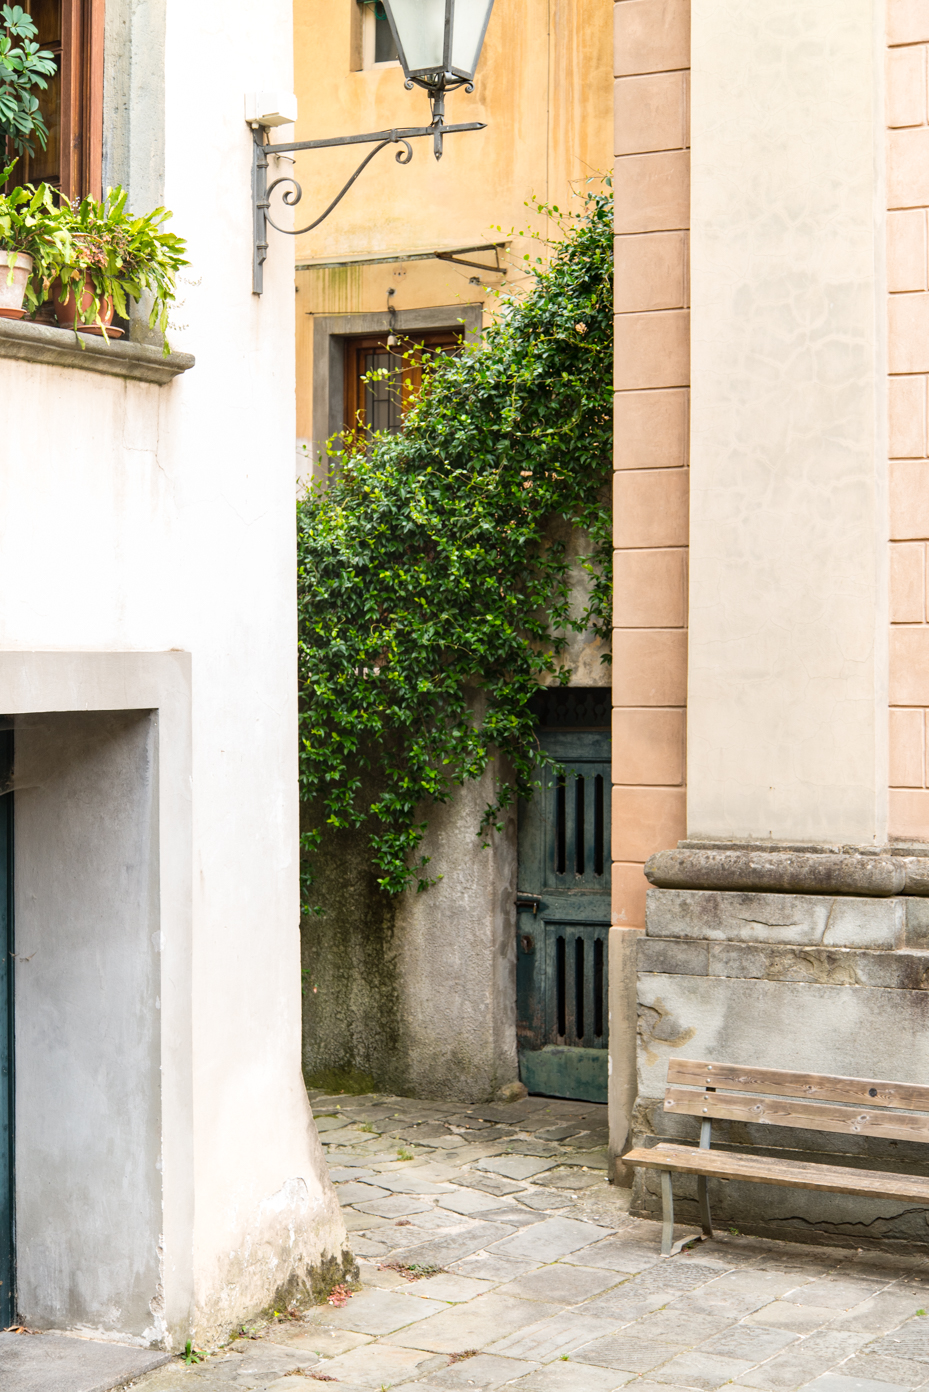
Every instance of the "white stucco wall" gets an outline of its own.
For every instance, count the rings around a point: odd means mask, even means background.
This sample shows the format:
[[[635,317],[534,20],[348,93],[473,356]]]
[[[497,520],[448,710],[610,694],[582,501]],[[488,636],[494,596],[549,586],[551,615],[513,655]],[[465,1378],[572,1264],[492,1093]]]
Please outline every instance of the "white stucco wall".
[[[209,0],[194,7],[166,0],[164,200],[175,211],[173,229],[189,239],[192,263],[171,346],[197,354],[196,368],[164,388],[0,358],[0,394],[5,404],[0,469],[0,653],[42,649],[78,654],[70,702],[94,709],[92,683],[82,686],[80,653],[182,650],[191,654],[191,876],[186,885],[160,885],[162,902],[179,894],[189,908],[190,952],[172,957],[170,936],[186,930],[164,909],[165,962],[161,983],[165,1253],[163,1275],[168,1339],[206,1342],[265,1304],[288,1275],[341,1250],[345,1233],[311,1117],[301,1076],[297,853],[295,583],[293,487],[294,388],[292,246],[275,233],[261,300],[251,294],[251,137],[242,117],[246,90],[292,87],[290,4],[273,0],[257,8],[238,0]],[[140,113],[128,138],[151,139],[153,73],[137,53],[128,101]],[[20,696],[18,710],[67,708],[62,698]],[[98,1328],[126,1336],[137,1332],[100,1313]],[[12,708],[0,669],[0,711]],[[189,1032],[172,1032],[168,1021],[190,1018]]]
[[[876,0],[787,0],[692,0],[692,445],[687,789],[689,834],[880,842],[886,837],[886,484],[884,467],[881,95],[884,5]]]

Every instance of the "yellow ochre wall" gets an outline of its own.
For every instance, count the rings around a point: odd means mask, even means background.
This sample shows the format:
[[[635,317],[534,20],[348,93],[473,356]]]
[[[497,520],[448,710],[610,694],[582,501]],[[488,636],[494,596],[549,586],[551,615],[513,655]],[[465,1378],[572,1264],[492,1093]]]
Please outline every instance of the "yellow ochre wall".
[[[452,249],[499,240],[513,229],[547,230],[542,219],[529,217],[524,205],[533,196],[563,208],[572,206],[571,191],[612,167],[612,0],[496,0],[473,95],[461,91],[448,98],[446,122],[485,121],[487,130],[447,137],[443,161],[435,163],[430,139],[413,141],[414,159],[408,167],[398,166],[389,148],[378,155],[334,213],[315,232],[296,238],[297,435],[312,439],[313,316],[386,311],[388,300],[397,311],[480,302],[493,309],[492,289],[521,282],[524,254],[538,255],[537,244],[517,236],[507,252],[507,277],[433,260],[403,261],[402,253]],[[429,124],[429,101],[422,90],[405,91],[399,63],[353,71],[355,0],[297,0],[295,7],[295,82],[300,114],[294,139],[300,140]],[[298,154],[294,171],[305,193],[295,212],[297,227],[314,220],[350,175],[369,147],[353,147]],[[384,264],[352,263],[351,258],[396,255],[398,259]],[[271,178],[290,170],[281,162]],[[492,263],[493,255],[472,258]]]

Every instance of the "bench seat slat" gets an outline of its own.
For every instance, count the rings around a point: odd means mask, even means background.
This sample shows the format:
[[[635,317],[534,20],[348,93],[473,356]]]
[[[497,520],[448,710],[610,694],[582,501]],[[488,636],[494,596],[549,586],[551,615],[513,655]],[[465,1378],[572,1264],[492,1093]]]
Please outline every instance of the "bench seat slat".
[[[670,1086],[666,1092],[664,1106],[666,1112],[759,1124],[782,1126],[929,1143],[929,1116],[912,1113],[856,1110],[831,1104],[776,1097],[720,1092],[697,1092]]]
[[[783,1095],[814,1101],[844,1103],[868,1108],[893,1107],[929,1112],[929,1086],[869,1079],[824,1075],[684,1059],[671,1059],[668,1066],[667,1083],[703,1088],[708,1086],[736,1091],[759,1092]]]
[[[929,1178],[738,1153],[662,1143],[653,1147],[632,1149],[621,1158],[624,1164],[681,1173],[691,1173],[726,1179],[765,1183],[777,1186],[841,1193],[854,1196],[905,1201],[929,1205]]]

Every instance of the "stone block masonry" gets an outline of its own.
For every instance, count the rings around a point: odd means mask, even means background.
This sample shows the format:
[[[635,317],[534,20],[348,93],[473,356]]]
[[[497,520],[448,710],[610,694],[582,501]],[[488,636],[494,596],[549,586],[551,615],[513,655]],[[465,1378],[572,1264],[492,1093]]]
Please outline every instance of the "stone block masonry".
[[[926,723],[929,706],[929,616],[926,599],[926,551],[929,538],[929,425],[926,418],[929,395],[929,233],[929,187],[926,158],[929,148],[929,106],[927,102],[927,72],[929,68],[929,8],[908,0],[889,0],[887,22],[887,246],[890,496],[889,811],[890,836],[926,839],[929,835],[929,780],[926,762]]]
[[[645,922],[644,862],[653,852],[674,845],[684,833],[688,511],[689,255],[689,129],[690,0],[617,0],[615,7],[615,309],[616,313],[614,529],[615,560],[613,736],[613,924],[641,929]]]

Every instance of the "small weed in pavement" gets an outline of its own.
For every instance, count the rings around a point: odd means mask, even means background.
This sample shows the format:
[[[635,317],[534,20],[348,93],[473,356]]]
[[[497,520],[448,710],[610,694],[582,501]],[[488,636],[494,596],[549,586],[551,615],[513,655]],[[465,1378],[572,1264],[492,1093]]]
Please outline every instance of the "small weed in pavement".
[[[405,1148],[400,1148],[397,1152],[397,1156],[400,1161],[410,1161],[414,1159],[413,1153]]]
[[[428,1264],[423,1264],[395,1262],[380,1263],[379,1270],[392,1270],[403,1276],[409,1281],[414,1281],[440,1274],[444,1274],[444,1269],[439,1266]]]
[[[185,1364],[189,1365],[196,1364],[205,1361],[208,1356],[205,1352],[197,1350],[192,1346],[192,1341],[188,1340],[185,1346],[185,1352],[183,1356]]]

